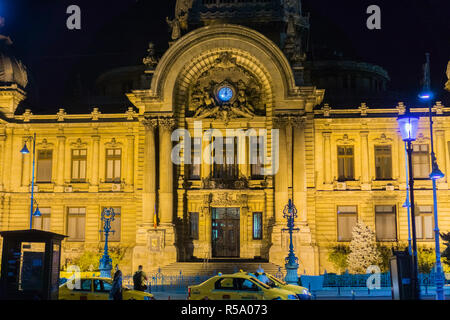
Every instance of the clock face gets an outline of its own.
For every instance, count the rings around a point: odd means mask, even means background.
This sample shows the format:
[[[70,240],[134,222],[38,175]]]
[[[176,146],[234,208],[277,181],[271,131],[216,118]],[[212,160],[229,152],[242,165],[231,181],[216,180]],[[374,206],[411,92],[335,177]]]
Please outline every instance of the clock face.
[[[222,102],[228,102],[232,99],[234,94],[233,90],[229,87],[228,86],[224,86],[218,90],[218,99]]]

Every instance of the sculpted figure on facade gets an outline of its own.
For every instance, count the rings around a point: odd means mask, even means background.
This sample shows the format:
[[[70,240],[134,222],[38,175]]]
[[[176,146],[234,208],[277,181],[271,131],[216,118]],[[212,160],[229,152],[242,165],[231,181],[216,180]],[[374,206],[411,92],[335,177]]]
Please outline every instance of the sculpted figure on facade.
[[[447,67],[446,73],[448,80],[446,84],[445,85],[445,89],[450,92],[450,62],[449,60]]]

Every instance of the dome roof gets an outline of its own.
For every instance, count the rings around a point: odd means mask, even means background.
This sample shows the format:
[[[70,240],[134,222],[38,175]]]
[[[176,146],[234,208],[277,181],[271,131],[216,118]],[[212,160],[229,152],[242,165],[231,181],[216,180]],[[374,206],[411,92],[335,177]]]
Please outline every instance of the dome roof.
[[[10,46],[7,41],[3,41],[0,45],[0,84],[10,84],[14,83],[23,88],[27,87],[28,81],[27,71],[26,68],[21,61],[16,58],[12,53]]]

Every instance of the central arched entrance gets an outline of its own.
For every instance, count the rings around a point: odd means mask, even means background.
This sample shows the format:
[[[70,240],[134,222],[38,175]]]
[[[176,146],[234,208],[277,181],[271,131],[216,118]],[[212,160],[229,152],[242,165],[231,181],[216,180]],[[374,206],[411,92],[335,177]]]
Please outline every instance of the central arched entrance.
[[[212,208],[212,258],[236,258],[240,256],[240,208]]]

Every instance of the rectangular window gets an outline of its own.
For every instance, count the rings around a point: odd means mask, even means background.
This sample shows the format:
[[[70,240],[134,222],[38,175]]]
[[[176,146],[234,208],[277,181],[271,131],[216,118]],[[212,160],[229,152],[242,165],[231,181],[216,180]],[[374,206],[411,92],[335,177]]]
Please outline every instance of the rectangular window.
[[[87,155],[87,150],[85,149],[76,149],[72,150],[72,182],[85,182],[86,180]]]
[[[376,176],[376,180],[392,180],[392,157],[391,146],[375,146],[375,162]]]
[[[238,153],[238,141],[237,137],[226,137],[222,138],[223,143],[222,150],[222,164],[215,162],[220,161],[216,157],[217,152],[220,152],[220,143],[216,143],[216,140],[220,138],[215,137],[213,142],[214,144],[213,154],[214,158],[213,173],[213,177],[216,179],[235,179],[239,177],[238,170],[238,161],[237,157]]]
[[[433,207],[431,206],[418,206],[416,212],[415,218],[416,224],[416,235],[417,239],[424,240],[434,240],[434,234]]]
[[[192,163],[189,166],[189,176],[191,180],[200,180],[201,174],[202,151],[202,138],[198,138],[194,137],[192,140],[191,153],[191,159]]]
[[[264,155],[265,150],[264,149],[264,140],[262,136],[249,136],[250,150],[250,157],[251,171],[251,175],[252,179],[264,179],[263,172],[263,168],[262,159]]]
[[[430,159],[429,148],[428,144],[414,144],[413,147],[412,159],[413,165],[413,172],[414,178],[419,179],[428,179],[430,172]]]
[[[199,213],[197,212],[190,212],[189,215],[189,232],[190,238],[194,240],[198,240],[199,238]]]
[[[262,218],[262,212],[254,212],[253,215],[253,239],[256,240],[261,240],[262,238],[262,225],[263,227]]]
[[[121,149],[106,149],[106,182],[109,182],[120,183],[121,179]]]
[[[339,206],[337,214],[338,236],[338,241],[351,241],[352,237],[353,228],[354,228],[357,222],[357,206]]]
[[[121,208],[119,207],[113,207],[114,213],[114,221],[111,222],[111,229],[108,237],[108,241],[115,242],[120,242],[121,240]],[[105,232],[101,232],[101,241],[105,241],[104,233]],[[103,224],[100,220],[100,226],[101,226],[100,230],[103,231]],[[100,214],[101,214],[105,208],[102,208],[102,212]],[[101,215],[100,215],[100,219],[101,219]]]
[[[67,224],[67,229],[68,241],[85,241],[85,229],[86,209],[84,208],[72,207],[68,209]]]
[[[343,181],[354,180],[354,150],[353,146],[338,146],[338,180]]]
[[[50,183],[52,179],[52,150],[38,150],[37,159],[37,165],[36,180],[37,182],[46,183]]]
[[[375,206],[376,233],[377,241],[397,241],[396,216],[396,206],[384,205],[379,206]]]
[[[42,216],[38,217],[33,216],[32,221],[32,223],[33,229],[46,231],[50,231],[50,208],[39,208],[40,213],[41,211],[41,215]]]

